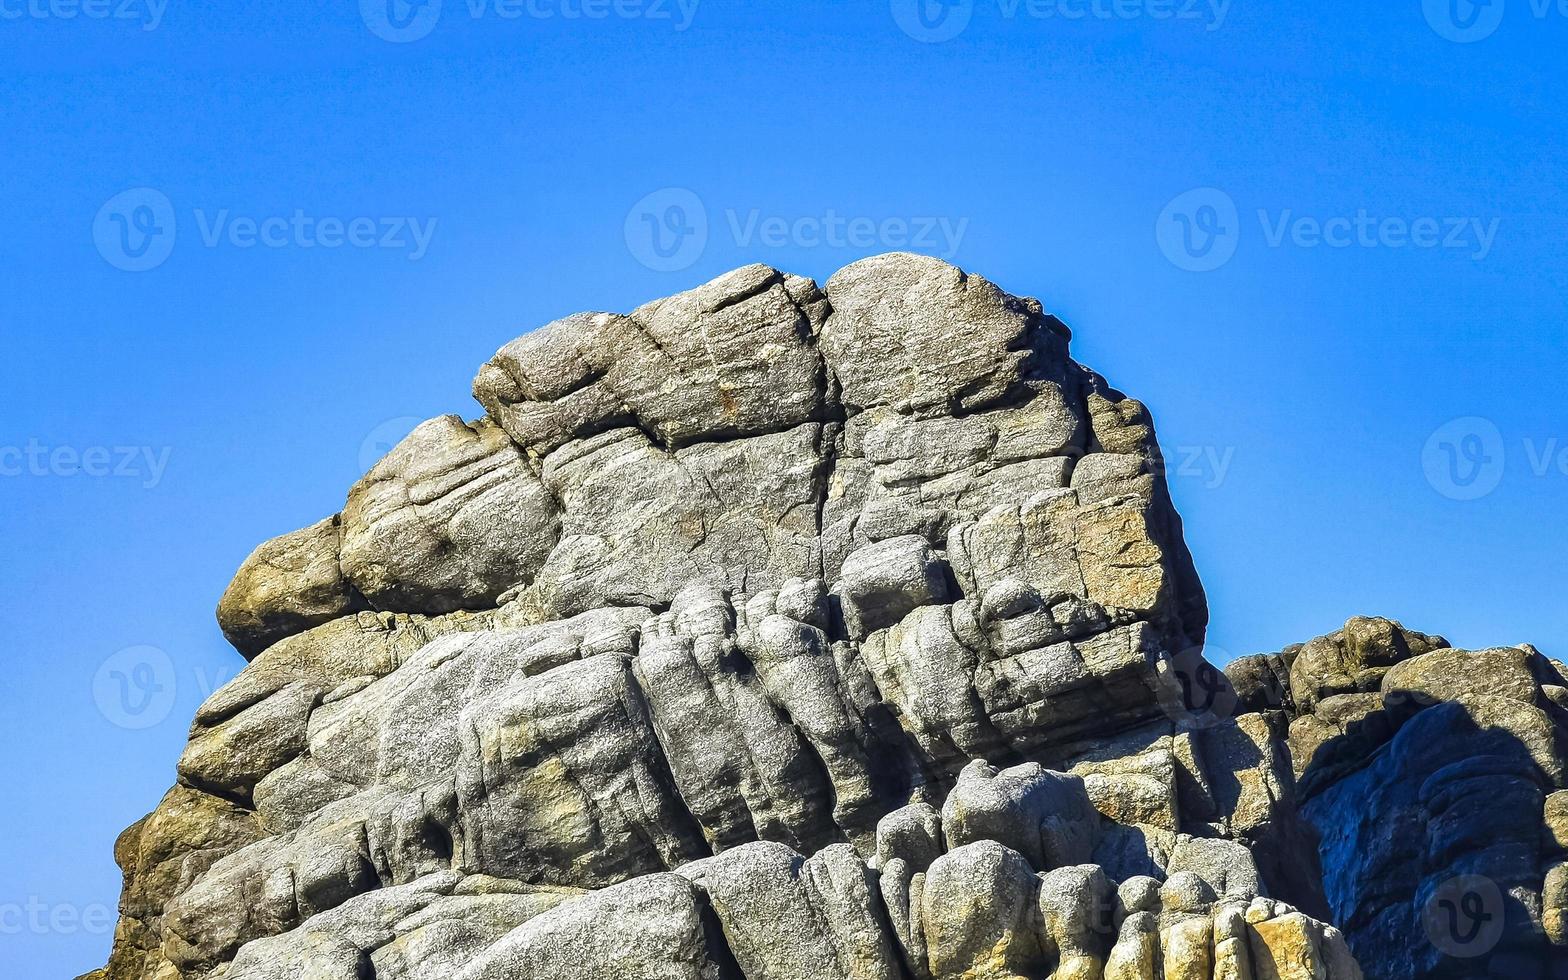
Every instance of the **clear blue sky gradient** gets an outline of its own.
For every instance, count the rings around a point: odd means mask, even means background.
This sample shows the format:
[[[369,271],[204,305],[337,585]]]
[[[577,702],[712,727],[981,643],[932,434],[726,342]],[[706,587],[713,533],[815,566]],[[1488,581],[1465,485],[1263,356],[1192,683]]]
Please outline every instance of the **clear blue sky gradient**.
[[[583,308],[626,309],[755,261],[821,278],[863,255],[913,245],[1041,300],[1076,330],[1075,355],[1151,406],[1170,458],[1172,488],[1211,598],[1215,658],[1281,648],[1372,612],[1475,646],[1527,642],[1568,655],[1568,471],[1568,268],[1566,16],[1522,0],[1361,3],[1199,3],[975,0],[940,17],[880,0],[703,0],[694,14],[625,0],[604,18],[576,16],[582,0],[534,0],[519,18],[452,0],[440,12],[368,5],[117,1],[66,13],[42,0],[0,0],[0,219],[0,472],[0,625],[7,653],[0,697],[0,971],[11,977],[69,977],[103,962],[119,884],[110,845],[170,785],[189,719],[205,694],[240,668],[211,615],[227,579],[254,544],[333,513],[373,452],[426,416],[480,412],[467,393],[477,365],[518,333]],[[380,248],[385,222],[412,218],[435,230],[421,253],[404,227]]]

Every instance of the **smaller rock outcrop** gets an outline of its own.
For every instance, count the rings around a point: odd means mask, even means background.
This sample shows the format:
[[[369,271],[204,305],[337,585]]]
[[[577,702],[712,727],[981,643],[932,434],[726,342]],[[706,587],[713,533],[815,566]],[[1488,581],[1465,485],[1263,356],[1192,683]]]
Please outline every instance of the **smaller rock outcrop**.
[[[1453,650],[1445,639],[1409,631],[1388,620],[1356,618],[1342,630],[1281,652],[1237,661],[1226,668],[1241,704],[1269,721],[1291,750],[1299,811],[1319,839],[1317,850],[1327,908],[1370,975],[1396,977],[1458,976],[1483,965],[1491,976],[1557,977],[1565,962],[1563,862],[1568,855],[1553,827],[1565,789],[1568,690],[1562,666],[1528,646],[1471,651]]]

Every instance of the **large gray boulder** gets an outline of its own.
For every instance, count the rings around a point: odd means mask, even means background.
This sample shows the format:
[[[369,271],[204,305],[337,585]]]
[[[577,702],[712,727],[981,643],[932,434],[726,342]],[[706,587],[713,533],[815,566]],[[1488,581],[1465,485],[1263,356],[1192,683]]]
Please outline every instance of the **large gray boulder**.
[[[473,381],[483,417],[444,416],[422,424],[349,491],[334,517],[264,544],[243,563],[219,605],[219,625],[250,665],[199,708],[170,793],[115,846],[125,877],[121,922],[104,980],[1031,980],[1231,980],[1449,977],[1480,963],[1494,975],[1547,977],[1568,937],[1568,803],[1563,742],[1568,686],[1557,666],[1529,647],[1465,653],[1385,620],[1357,619],[1333,635],[1217,670],[1201,658],[1207,615],[1147,409],[1071,359],[1069,331],[1039,304],[933,258],[898,254],[865,259],[818,285],[759,264],[631,312],[572,315],[504,345]],[[1456,947],[1430,909],[1476,909],[1486,928]]]

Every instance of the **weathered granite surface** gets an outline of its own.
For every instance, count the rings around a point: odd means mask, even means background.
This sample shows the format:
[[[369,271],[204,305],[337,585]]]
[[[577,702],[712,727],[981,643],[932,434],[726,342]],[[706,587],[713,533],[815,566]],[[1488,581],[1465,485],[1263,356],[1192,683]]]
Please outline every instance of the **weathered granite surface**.
[[[480,368],[473,390],[486,415],[425,422],[352,488],[340,513],[258,547],[222,597],[218,622],[250,665],[198,711],[173,790],[115,844],[126,885],[107,980],[1005,980],[1229,980],[1568,976],[1567,683],[1559,666],[1529,647],[1467,653],[1384,620],[1354,619],[1336,634],[1217,670],[1201,659],[1207,612],[1145,408],[1069,357],[1069,330],[1039,305],[934,259],[898,254],[862,260],[818,284],[757,265],[627,314],[578,314],[520,337]]]

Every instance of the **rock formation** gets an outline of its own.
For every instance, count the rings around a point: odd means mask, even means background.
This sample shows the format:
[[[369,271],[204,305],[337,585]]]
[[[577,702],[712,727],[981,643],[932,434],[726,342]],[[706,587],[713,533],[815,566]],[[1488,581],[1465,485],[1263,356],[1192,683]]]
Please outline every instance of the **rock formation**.
[[[108,980],[1314,980],[1568,976],[1568,779],[1564,770],[1568,691],[1561,667],[1528,647],[1466,653],[1385,620],[1355,619],[1334,635],[1217,670],[1201,659],[1207,612],[1145,408],[1069,358],[1069,330],[1039,305],[934,259],[892,254],[849,265],[825,285],[756,265],[630,313],[573,315],[506,344],[475,378],[479,421],[447,416],[424,423],[351,489],[341,513],[258,547],[224,594],[217,617],[249,666],[200,708],[169,795],[115,844],[125,885]]]

